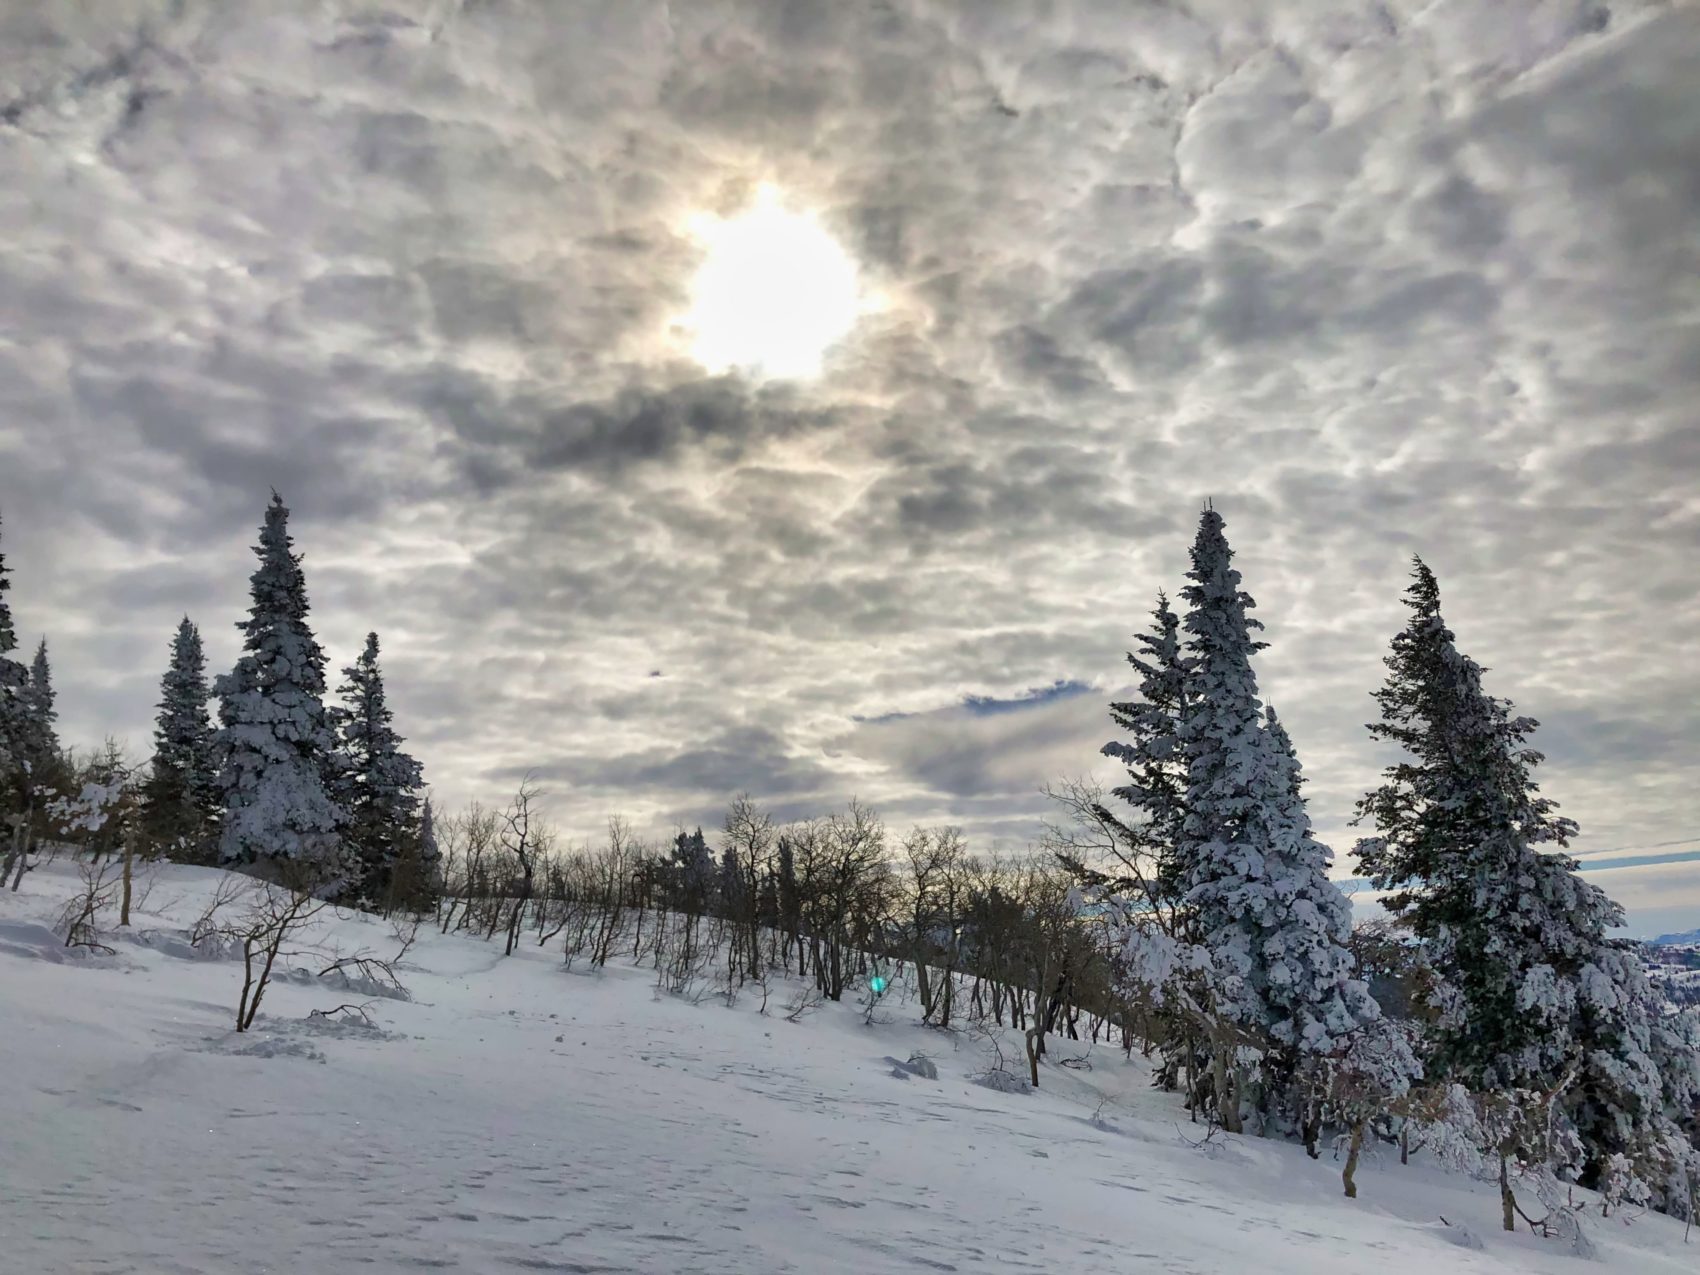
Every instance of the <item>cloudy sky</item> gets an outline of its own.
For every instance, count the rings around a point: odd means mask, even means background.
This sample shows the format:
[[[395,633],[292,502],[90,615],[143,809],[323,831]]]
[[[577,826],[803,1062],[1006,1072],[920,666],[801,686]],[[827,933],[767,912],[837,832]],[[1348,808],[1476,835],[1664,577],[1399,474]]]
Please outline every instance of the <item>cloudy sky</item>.
[[[1584,827],[1581,852],[1634,863],[1599,873],[1645,928],[1700,921],[1700,603],[1700,10],[1640,0],[1102,0],[1098,3],[195,3],[0,2],[0,506],[21,634],[51,639],[68,739],[117,734],[143,750],[172,625],[187,610],[227,667],[269,487],[292,506],[321,638],[338,666],[377,628],[398,715],[443,803],[498,798],[535,767],[563,830],[587,836],[614,810],[651,829],[708,820],[740,789],[789,814],[863,795],[893,822],[952,820],[985,844],[1024,845],[1044,813],[1043,782],[1095,768],[1128,642],[1160,588],[1178,590],[1199,505],[1215,500],[1269,633],[1260,673],[1305,759],[1318,828],[1344,852],[1352,803],[1381,764],[1362,729],[1413,551],[1435,566],[1460,644],[1491,669],[1490,686],[1542,721],[1546,787]],[[857,270],[855,320],[812,375],[777,377],[703,365],[693,290],[721,227],[762,199],[834,238]]]

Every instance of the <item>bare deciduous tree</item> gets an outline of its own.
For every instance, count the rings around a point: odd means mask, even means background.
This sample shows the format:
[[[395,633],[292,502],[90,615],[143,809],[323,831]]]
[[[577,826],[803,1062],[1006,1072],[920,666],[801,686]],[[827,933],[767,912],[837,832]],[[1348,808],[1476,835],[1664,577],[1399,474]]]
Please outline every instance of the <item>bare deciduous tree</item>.
[[[524,912],[532,897],[536,869],[539,858],[539,829],[535,828],[532,807],[540,793],[529,774],[522,781],[502,819],[502,825],[499,836],[501,846],[513,859],[519,871],[509,912],[505,955],[511,955],[517,949]]]
[[[277,879],[264,881],[232,877],[223,883],[191,933],[191,941],[196,947],[212,939],[240,949],[244,973],[236,1013],[236,1032],[247,1032],[252,1026],[278,960],[289,942],[330,904],[322,897],[323,881],[315,864],[280,859],[273,866]],[[232,917],[238,902],[244,906]]]
[[[110,954],[114,950],[99,939],[99,915],[111,907],[113,894],[118,885],[117,870],[110,859],[87,859],[78,863],[81,890],[69,901],[59,917],[58,928],[63,935],[66,947],[78,947]]]

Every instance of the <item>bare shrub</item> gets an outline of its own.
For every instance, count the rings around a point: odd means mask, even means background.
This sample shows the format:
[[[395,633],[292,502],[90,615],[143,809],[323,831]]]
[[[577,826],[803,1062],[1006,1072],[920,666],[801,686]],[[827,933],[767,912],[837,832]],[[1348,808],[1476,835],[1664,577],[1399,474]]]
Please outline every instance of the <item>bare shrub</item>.
[[[822,994],[814,984],[806,983],[801,985],[795,994],[787,1003],[784,1008],[786,1020],[792,1022],[798,1022],[819,1008],[823,1002]]]
[[[370,1015],[371,1002],[357,1005],[350,1003],[341,1004],[328,1010],[316,1009],[309,1011],[308,1018],[344,1021],[357,1019],[367,1027],[376,1028],[377,1024]]]
[[[317,978],[329,981],[332,986],[370,991],[390,999],[408,1000],[412,997],[401,981],[397,971],[416,940],[419,921],[416,917],[397,917],[392,919],[392,937],[398,946],[396,952],[386,959],[364,948],[348,956],[338,956],[333,952],[331,962],[318,971]]]
[[[278,880],[238,883],[239,878],[227,878],[194,927],[190,941],[198,947],[204,942],[217,941],[228,950],[240,950],[244,972],[236,1012],[236,1032],[250,1030],[277,963],[288,942],[330,903],[319,894],[321,874],[310,864],[283,862],[276,866]],[[245,905],[231,916],[238,900]]]
[[[970,1027],[970,1036],[981,1045],[986,1057],[986,1066],[971,1078],[975,1083],[999,1092],[1012,1093],[1029,1093],[1034,1087],[1026,1077],[1011,1070],[1010,1061],[1006,1056],[998,1032],[981,1022]]]
[[[110,858],[86,859],[79,863],[80,891],[69,901],[59,917],[56,928],[63,935],[66,947],[79,947],[111,955],[115,950],[100,941],[99,920],[101,912],[111,909],[114,893],[119,885],[118,868]]]

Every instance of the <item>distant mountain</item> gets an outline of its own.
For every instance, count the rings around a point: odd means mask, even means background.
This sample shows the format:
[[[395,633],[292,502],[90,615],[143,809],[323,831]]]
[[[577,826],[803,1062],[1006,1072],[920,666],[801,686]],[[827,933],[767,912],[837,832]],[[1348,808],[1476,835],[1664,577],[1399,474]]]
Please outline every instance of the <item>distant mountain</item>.
[[[1650,944],[1656,946],[1700,946],[1700,927],[1686,932],[1664,934],[1645,941]]]

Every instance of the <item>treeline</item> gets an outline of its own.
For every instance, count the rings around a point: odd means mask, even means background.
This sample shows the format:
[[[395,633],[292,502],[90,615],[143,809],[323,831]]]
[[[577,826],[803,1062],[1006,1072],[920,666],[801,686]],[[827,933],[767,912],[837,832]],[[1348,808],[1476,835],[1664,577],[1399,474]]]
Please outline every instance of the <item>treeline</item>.
[[[67,843],[93,856],[223,865],[313,881],[317,892],[349,905],[383,909],[432,907],[437,887],[435,839],[420,764],[402,749],[386,699],[375,632],[343,674],[339,704],[326,704],[325,658],[307,622],[309,608],[301,562],[288,533],[288,510],[275,492],[260,531],[241,658],[209,686],[199,630],[186,616],[172,637],[150,757],[138,763],[113,741],[84,754],[61,747],[45,637],[28,667],[12,657],[19,644],[6,592],[11,582],[0,554],[0,818],[7,829],[3,876],[15,891],[31,864]]]
[[[1048,1036],[1112,1040],[1131,1049],[1137,1037],[1112,984],[1112,955],[1104,926],[1082,915],[1073,879],[1052,858],[1035,855],[994,858],[971,855],[959,829],[916,827],[894,840],[871,808],[853,800],[845,811],[779,824],[747,795],[735,799],[713,844],[699,827],[659,846],[634,836],[626,821],[615,818],[601,846],[564,846],[534,811],[536,791],[528,781],[501,812],[477,804],[442,821],[438,829],[444,898],[437,918],[442,931],[503,938],[510,953],[523,941],[557,948],[566,962],[601,967],[617,956],[655,968],[658,989],[674,994],[738,996],[748,986],[764,990],[770,975],[804,979],[821,1000],[840,1001],[849,993],[867,996],[870,1006],[899,985],[914,998],[923,1023],[946,1029],[984,1023],[1015,1026],[1025,1034],[1029,1083],[1037,1085]]]

